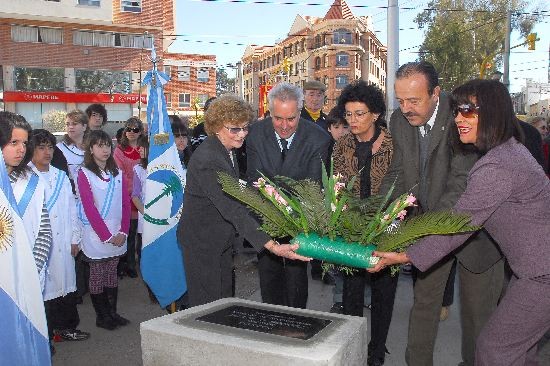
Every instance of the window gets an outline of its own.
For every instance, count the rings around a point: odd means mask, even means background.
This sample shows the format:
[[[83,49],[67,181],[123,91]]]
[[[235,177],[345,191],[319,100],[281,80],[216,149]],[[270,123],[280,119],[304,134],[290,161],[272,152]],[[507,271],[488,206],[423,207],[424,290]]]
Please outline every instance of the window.
[[[316,57],[315,60],[314,65],[315,63],[315,70],[319,70],[321,67],[321,59],[320,57]]]
[[[348,76],[346,75],[339,75],[335,77],[336,84],[336,88],[339,89],[343,89],[348,83]]]
[[[171,77],[171,66],[167,65],[165,67],[164,65],[163,72],[169,77]]]
[[[352,34],[346,29],[339,29],[333,32],[333,44],[352,44]]]
[[[100,0],[78,0],[78,5],[82,5],[91,6],[100,7]]]
[[[191,95],[188,93],[183,93],[179,94],[179,107],[182,108],[186,108],[190,107]]]
[[[324,67],[329,67],[329,58],[328,54],[326,54],[322,57],[324,57],[323,66]]]
[[[151,35],[119,33],[84,30],[75,30],[73,33],[73,45],[89,46],[110,47],[138,48],[151,49],[153,45],[153,38]]]
[[[200,82],[208,82],[209,80],[209,70],[207,69],[198,69],[197,72],[197,81]]]
[[[179,82],[180,81],[190,81],[190,67],[188,66],[178,66],[177,77]]]
[[[62,44],[63,36],[63,30],[60,28],[56,28],[38,27],[32,26],[12,25],[11,30],[11,37],[14,42],[32,42],[37,43],[58,44]]]
[[[348,67],[349,65],[349,55],[346,53],[344,52],[340,52],[336,54],[336,66],[339,67]]]
[[[129,48],[139,48],[152,49],[153,40],[152,36],[148,35],[136,34],[123,34],[115,33],[115,46]]]
[[[128,94],[131,90],[131,73],[128,71],[93,70],[80,69],[75,69],[75,88],[76,92],[87,93],[115,93]]]
[[[171,108],[172,106],[172,94],[170,93],[164,93],[167,108]]]
[[[198,103],[197,103],[199,107],[203,108],[206,101],[208,100],[209,96],[208,94],[198,94],[197,99],[198,99]]]
[[[64,69],[62,68],[39,68],[15,67],[14,69],[15,89],[19,91],[64,91],[65,84]]]
[[[299,67],[299,63],[297,63],[299,62],[295,63],[295,75],[298,75],[300,69]]]
[[[73,34],[73,45],[92,46],[93,44],[93,32],[89,31],[74,31]]]
[[[141,12],[141,0],[121,0],[121,11],[130,12]]]
[[[320,35],[316,35],[314,41],[314,48],[318,48],[321,47],[321,37]]]

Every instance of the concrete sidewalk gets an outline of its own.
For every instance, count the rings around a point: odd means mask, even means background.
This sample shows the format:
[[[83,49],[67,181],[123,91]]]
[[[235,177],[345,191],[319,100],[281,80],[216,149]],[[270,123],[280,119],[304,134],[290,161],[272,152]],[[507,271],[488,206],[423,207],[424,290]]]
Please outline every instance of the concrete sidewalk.
[[[92,333],[90,340],[78,342],[64,342],[55,344],[57,352],[53,359],[53,366],[94,365],[108,366],[113,365],[120,366],[141,365],[141,355],[139,323],[167,313],[156,304],[151,304],[146,290],[141,279],[131,279],[126,277],[119,283],[119,314],[131,320],[131,324],[113,331],[109,331],[95,327],[95,314],[88,295],[84,297],[84,304],[78,305],[81,321],[79,329]],[[405,366],[404,360],[409,312],[412,304],[412,280],[410,276],[400,275],[392,322],[386,347],[392,353],[387,356],[385,366]],[[459,310],[456,304],[457,291],[455,295],[455,304],[451,307],[449,319],[440,323],[434,358],[434,366],[456,366],[460,360],[460,337]],[[258,279],[253,254],[243,254],[236,257],[237,275],[237,297],[260,301]],[[332,307],[332,286],[324,285],[321,281],[310,281],[308,308],[327,312]],[[541,366],[550,366],[550,340],[547,339],[539,353]],[[370,312],[365,309],[365,316],[370,317]]]

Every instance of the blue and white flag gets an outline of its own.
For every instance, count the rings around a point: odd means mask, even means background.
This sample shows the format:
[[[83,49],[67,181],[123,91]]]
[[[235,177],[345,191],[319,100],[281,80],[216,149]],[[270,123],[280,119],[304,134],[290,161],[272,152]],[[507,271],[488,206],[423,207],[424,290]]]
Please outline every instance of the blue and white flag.
[[[160,306],[165,307],[179,298],[187,291],[182,252],[177,241],[176,232],[182,210],[185,181],[185,172],[181,164],[168,117],[163,89],[163,85],[167,83],[170,78],[165,74],[156,70],[156,50],[152,50],[153,70],[146,74],[143,82],[148,85],[148,92],[147,115],[149,126],[150,145],[145,190],[142,258],[141,256],[141,270],[143,278],[158,299]]]
[[[19,216],[2,154],[0,150],[0,301],[0,365],[51,365],[51,359],[43,300],[37,268],[35,262],[22,220]]]

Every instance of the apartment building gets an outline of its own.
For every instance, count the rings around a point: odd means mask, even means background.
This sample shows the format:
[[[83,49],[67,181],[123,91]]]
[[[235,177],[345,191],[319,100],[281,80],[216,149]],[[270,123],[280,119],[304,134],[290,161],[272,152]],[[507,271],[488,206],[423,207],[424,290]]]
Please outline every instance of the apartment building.
[[[265,93],[272,85],[284,80],[300,86],[312,79],[322,81],[327,87],[325,109],[326,113],[334,106],[342,90],[351,80],[362,79],[371,84],[377,84],[384,92],[386,87],[387,49],[376,36],[370,16],[354,16],[345,0],[335,0],[323,18],[297,15],[286,38],[272,46],[248,46],[241,60],[242,66],[238,82],[241,88],[240,94],[256,108],[260,114],[264,111]]]
[[[164,70],[163,64],[168,48],[174,40],[175,20],[175,0],[26,0],[6,2],[0,10],[0,43],[2,47],[0,54],[1,81],[3,108],[24,115],[34,127],[42,126],[42,115],[52,110],[85,109],[90,103],[102,103],[106,107],[110,121],[123,121],[134,114],[144,118],[146,109],[146,89],[140,85],[146,72],[152,68],[150,57],[153,44],[157,53],[159,70]],[[192,91],[195,97],[215,89],[215,67],[208,71],[214,75],[206,82],[199,82],[194,78],[168,86],[176,96],[186,90]],[[183,58],[187,56],[170,54],[170,58]],[[216,60],[212,55],[209,60]]]

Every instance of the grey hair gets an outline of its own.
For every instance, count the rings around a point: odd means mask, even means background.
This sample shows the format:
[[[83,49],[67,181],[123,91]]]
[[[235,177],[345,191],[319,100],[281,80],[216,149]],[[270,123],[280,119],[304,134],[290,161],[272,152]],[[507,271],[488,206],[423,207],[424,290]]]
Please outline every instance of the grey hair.
[[[272,88],[269,92],[267,97],[268,101],[269,109],[272,113],[273,109],[273,104],[275,99],[284,102],[292,101],[296,101],[297,103],[298,110],[301,110],[303,108],[304,98],[303,92],[301,88],[292,84],[285,82],[278,84]]]

